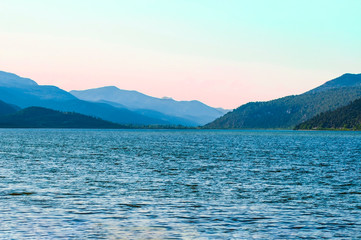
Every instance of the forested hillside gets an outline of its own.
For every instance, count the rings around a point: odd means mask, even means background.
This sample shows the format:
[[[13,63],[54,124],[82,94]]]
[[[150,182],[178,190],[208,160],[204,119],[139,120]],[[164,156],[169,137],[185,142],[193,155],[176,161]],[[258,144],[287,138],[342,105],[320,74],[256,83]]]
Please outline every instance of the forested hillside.
[[[338,129],[361,130],[361,98],[354,101],[350,104],[346,106],[339,108],[335,110],[322,113],[314,117],[309,120],[298,125],[294,128],[297,130],[301,129],[306,130]]]
[[[14,105],[11,105],[4,102],[0,100],[0,116],[3,115],[14,113],[20,109],[20,108]]]
[[[263,129],[272,128],[293,128],[298,124],[307,120],[322,112],[333,110],[346,105],[352,101],[361,97],[361,74],[347,74],[330,81],[317,88],[300,95],[289,96],[282,98],[266,102],[253,102],[243,105],[210,123],[204,126],[206,128],[257,128]]]
[[[76,113],[68,112],[61,112],[53,110],[40,107],[30,107],[12,114],[6,115],[0,117],[0,127],[3,128],[98,128],[103,129],[124,128],[124,126],[92,117]]]

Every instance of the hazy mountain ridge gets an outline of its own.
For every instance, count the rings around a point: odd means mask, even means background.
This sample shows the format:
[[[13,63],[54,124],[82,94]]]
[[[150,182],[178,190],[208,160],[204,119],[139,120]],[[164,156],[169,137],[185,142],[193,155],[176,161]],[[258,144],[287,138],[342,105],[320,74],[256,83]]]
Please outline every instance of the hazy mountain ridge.
[[[338,108],[335,110],[321,113],[310,119],[300,124],[295,127],[296,130],[312,130],[335,129],[344,129],[357,130],[361,130],[361,98],[354,101],[348,105]]]
[[[361,97],[361,88],[360,84],[361,74],[345,74],[303,94],[284,97],[270,101],[264,102],[253,102],[245,104],[210,123],[205,126],[205,128],[266,128],[291,128],[298,124],[311,118],[319,113],[335,109],[348,104],[352,101]]]
[[[21,88],[32,86],[37,86],[38,84],[34,81],[28,78],[24,78],[19,76],[15,74],[2,71],[0,71],[0,77],[1,81],[0,82],[0,86],[14,87]]]
[[[145,116],[155,118],[164,121],[169,122],[169,124],[177,125],[192,126],[199,126],[199,123],[183,118],[174,116],[167,115],[157,111],[146,109],[133,109],[132,111]],[[123,105],[118,103],[102,100],[98,101],[94,103],[104,103],[119,108],[123,108],[128,109]]]
[[[88,101],[99,102],[104,102],[120,104],[131,110],[137,111],[138,112],[153,111],[153,113],[157,112],[167,119],[170,117],[174,118],[176,117],[180,118],[179,121],[184,121],[196,123],[196,125],[203,125],[223,115],[228,110],[224,110],[213,108],[205,104],[195,100],[191,101],[179,101],[169,98],[155,98],[136,91],[123,90],[113,86],[107,86],[109,87],[104,87],[79,91],[70,91],[71,94],[80,99]]]
[[[45,86],[39,85],[35,82],[27,78],[23,78],[11,73],[0,72],[0,100],[24,108],[32,106],[44,107],[60,111],[71,112],[75,112],[91,116],[102,118],[102,119],[121,124],[137,124],[141,125],[158,124],[170,124],[169,122],[145,116],[124,108],[117,108],[104,103],[94,103],[80,100],[69,93],[55,86]]]
[[[212,108],[198,101],[182,101],[178,102],[172,99],[157,99],[135,91],[131,91],[121,90],[115,87],[105,87],[101,89],[107,90],[105,94],[111,101],[94,95],[94,99],[79,98],[55,86],[39,85],[34,81],[28,78],[24,78],[12,73],[0,71],[0,100],[24,108],[32,106],[38,106],[66,112],[76,112],[87,115],[101,118],[105,120],[121,124],[142,125],[173,125],[196,126],[202,125],[215,119],[223,114],[221,110]],[[149,109],[149,105],[154,105],[154,100],[159,105],[154,109]]]

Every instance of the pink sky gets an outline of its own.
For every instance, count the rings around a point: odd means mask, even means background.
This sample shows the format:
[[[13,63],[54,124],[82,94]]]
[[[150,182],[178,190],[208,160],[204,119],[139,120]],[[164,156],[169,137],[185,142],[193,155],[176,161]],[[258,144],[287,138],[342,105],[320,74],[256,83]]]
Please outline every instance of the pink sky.
[[[110,44],[102,48],[94,48],[96,41],[92,44],[83,44],[72,39],[61,39],[64,46],[50,45],[55,39],[44,36],[40,45],[34,48],[35,42],[40,40],[37,36],[33,38],[28,36],[14,35],[10,38],[2,37],[10,46],[18,41],[17,47],[8,52],[3,52],[0,58],[2,70],[12,72],[21,76],[30,78],[42,85],[55,85],[66,90],[78,90],[113,85],[125,90],[136,90],[155,97],[171,97],[177,100],[199,100],[211,106],[232,109],[250,101],[261,101],[304,92],[343,73],[338,73],[323,71],[293,69],[278,65],[272,65],[268,63],[252,63],[232,61],[225,59],[216,59],[193,56],[170,54],[143,49],[129,48],[120,50]],[[27,37],[27,43],[18,40]]]
[[[264,101],[289,95],[302,93],[347,72],[359,73],[361,68],[360,15],[357,10],[360,3],[356,1],[348,4],[310,3],[301,5],[288,1],[276,1],[270,5],[266,0],[262,5],[249,1],[232,1],[222,4],[218,1],[191,2],[179,1],[132,1],[86,2],[62,1],[46,2],[38,0],[30,1],[21,0],[17,1],[3,0],[0,4],[0,70],[10,72],[30,78],[43,85],[55,85],[66,90],[78,90],[113,85],[125,90],[135,90],[156,97],[171,97],[177,100],[199,100],[211,106],[232,109],[250,101]],[[268,11],[273,6],[275,11]]]

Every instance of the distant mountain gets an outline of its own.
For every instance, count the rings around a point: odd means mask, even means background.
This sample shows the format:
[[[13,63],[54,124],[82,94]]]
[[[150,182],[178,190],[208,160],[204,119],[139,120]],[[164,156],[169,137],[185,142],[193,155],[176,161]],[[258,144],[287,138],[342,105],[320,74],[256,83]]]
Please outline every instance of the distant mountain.
[[[37,86],[37,83],[34,81],[28,78],[23,78],[18,76],[18,75],[11,73],[0,71],[0,80],[1,78],[0,86],[12,87],[19,88],[25,88],[31,86]]]
[[[100,129],[113,129],[124,128],[124,126],[114,123],[76,113],[62,112],[40,107],[30,107],[8,115],[0,116],[0,128],[87,128],[91,129],[95,128]]]
[[[179,117],[167,115],[160,112],[146,109],[131,109],[131,111],[140,114],[144,116],[153,118],[158,119],[162,121],[168,122],[170,125],[174,125],[193,126],[199,126],[200,124],[194,121],[186,119]],[[124,108],[128,109],[123,105],[118,103],[102,100],[101,100],[96,103],[105,103],[112,106],[119,108]]]
[[[335,129],[344,129],[361,130],[361,98],[354,101],[350,104],[332,111],[321,113],[314,117],[300,124],[295,127],[296,130],[312,130]]]
[[[13,113],[17,112],[20,108],[16,106],[8,104],[2,101],[0,101],[0,116]]]
[[[80,100],[69,93],[55,86],[42,86],[27,78],[20,77],[14,74],[0,71],[0,100],[24,108],[32,106],[38,106],[66,112],[75,112],[91,116],[98,117],[103,119],[121,124],[149,125],[156,124],[171,124],[167,121],[145,116],[141,114],[131,111],[125,108],[119,108],[103,103],[97,103]]]
[[[95,102],[105,102],[109,103],[120,104],[119,106],[127,108],[147,116],[152,116],[166,120],[166,121],[182,123],[186,125],[204,125],[225,114],[228,110],[212,108],[198,101],[176,101],[170,98],[157,98],[146,95],[136,91],[122,90],[113,86],[104,87],[80,91],[70,91],[71,94],[80,99]]]
[[[204,126],[207,128],[258,128],[262,129],[273,128],[292,128],[298,124],[309,119],[322,112],[333,110],[339,107],[345,106],[354,100],[361,97],[361,74],[345,74],[324,84],[319,87],[300,95],[290,96],[266,102],[253,102],[245,104],[210,123]]]

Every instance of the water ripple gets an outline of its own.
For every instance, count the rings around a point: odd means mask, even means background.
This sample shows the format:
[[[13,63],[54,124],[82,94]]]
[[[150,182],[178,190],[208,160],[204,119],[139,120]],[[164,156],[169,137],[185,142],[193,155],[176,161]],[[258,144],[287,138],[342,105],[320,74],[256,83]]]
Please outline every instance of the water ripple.
[[[283,131],[218,131],[118,130],[0,130],[0,239],[211,239],[361,239],[361,132],[305,132]]]

